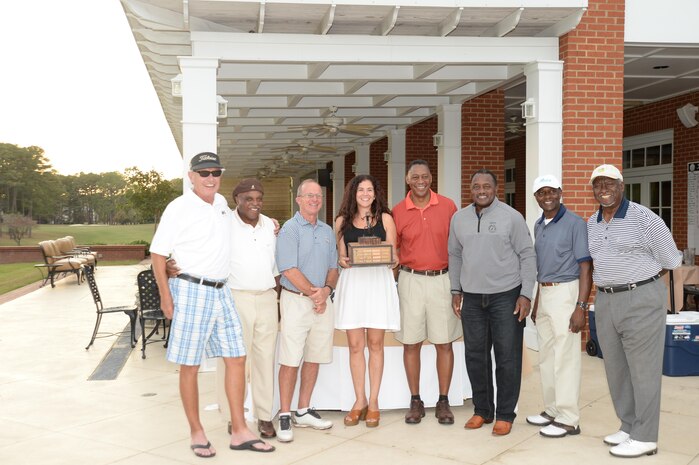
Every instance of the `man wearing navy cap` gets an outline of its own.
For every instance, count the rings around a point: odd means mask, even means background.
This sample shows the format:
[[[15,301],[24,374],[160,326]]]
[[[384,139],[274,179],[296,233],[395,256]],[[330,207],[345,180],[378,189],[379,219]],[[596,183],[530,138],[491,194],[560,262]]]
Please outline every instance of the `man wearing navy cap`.
[[[534,180],[533,190],[536,201],[543,212],[541,217],[535,224],[535,247],[536,253],[538,290],[530,318],[537,326],[539,353],[539,364],[544,402],[544,411],[537,415],[531,415],[526,418],[528,423],[542,427],[539,432],[542,436],[556,438],[579,434],[579,398],[581,379],[581,330],[585,328],[587,306],[591,285],[591,259],[588,248],[587,231],[584,220],[561,204],[561,182],[554,175],[543,175]]]

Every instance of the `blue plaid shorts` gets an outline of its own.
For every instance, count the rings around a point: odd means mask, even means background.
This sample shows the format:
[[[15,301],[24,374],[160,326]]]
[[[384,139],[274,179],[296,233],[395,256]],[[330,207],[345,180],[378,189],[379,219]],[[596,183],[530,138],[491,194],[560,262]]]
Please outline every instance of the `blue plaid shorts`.
[[[225,286],[219,289],[175,278],[168,281],[174,303],[174,312],[167,351],[167,360],[181,365],[196,366],[200,365],[204,349],[208,357],[240,357],[245,355],[242,328],[229,287]]]

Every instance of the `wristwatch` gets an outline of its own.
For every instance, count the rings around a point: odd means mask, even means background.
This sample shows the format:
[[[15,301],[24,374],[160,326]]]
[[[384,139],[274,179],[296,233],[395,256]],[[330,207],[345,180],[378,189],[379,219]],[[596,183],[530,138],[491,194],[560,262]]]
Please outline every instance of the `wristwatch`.
[[[576,301],[576,305],[583,309],[583,310],[587,310],[588,308],[588,303],[586,302],[578,301],[577,303]]]

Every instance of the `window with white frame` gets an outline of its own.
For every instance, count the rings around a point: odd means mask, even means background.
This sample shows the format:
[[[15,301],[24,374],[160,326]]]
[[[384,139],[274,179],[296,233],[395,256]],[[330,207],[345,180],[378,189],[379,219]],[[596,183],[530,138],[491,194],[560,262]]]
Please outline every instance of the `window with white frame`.
[[[650,209],[664,220],[668,228],[672,229],[672,164],[673,130],[666,130],[625,138],[623,144],[623,160],[622,164],[626,197],[630,200],[643,205]]]

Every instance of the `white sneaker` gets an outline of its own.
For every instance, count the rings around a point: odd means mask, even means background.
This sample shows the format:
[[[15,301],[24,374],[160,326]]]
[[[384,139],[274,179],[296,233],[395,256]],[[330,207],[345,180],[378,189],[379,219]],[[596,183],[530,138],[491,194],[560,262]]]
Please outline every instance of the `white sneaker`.
[[[299,415],[296,411],[293,416],[293,421],[296,427],[310,427],[314,429],[323,430],[331,428],[334,424],[329,420],[323,420],[314,408],[310,408],[303,414]]]
[[[537,415],[531,415],[526,417],[526,422],[533,425],[540,426],[546,426],[551,424],[555,419],[549,415],[544,411]]]
[[[644,455],[653,455],[657,453],[657,443],[653,442],[643,442],[634,440],[629,438],[625,441],[613,447],[609,451],[611,455],[619,457],[632,458],[640,457]]]
[[[629,433],[620,430],[615,433],[608,435],[604,437],[604,443],[609,445],[614,446],[618,445],[630,438]]]
[[[277,433],[277,439],[281,442],[289,442],[293,441],[293,432],[291,422],[291,415],[280,415],[279,420],[279,427]]]

